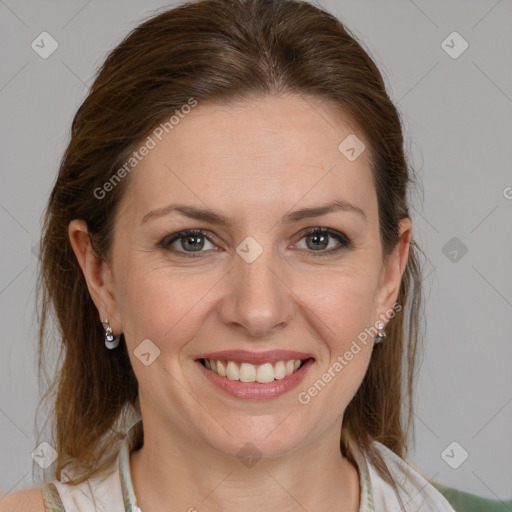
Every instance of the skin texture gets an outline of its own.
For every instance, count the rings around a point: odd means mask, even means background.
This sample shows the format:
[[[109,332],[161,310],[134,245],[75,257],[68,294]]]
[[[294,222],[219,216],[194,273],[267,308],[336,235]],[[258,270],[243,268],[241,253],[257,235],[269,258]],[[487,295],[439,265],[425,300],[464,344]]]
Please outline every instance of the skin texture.
[[[34,487],[34,488],[12,492],[5,495],[0,495],[0,512],[44,512],[45,510],[41,491],[41,487]]]
[[[231,105],[199,105],[157,144],[131,174],[115,220],[115,232],[110,263],[100,260],[91,249],[85,223],[77,219],[69,224],[69,236],[101,319],[107,317],[116,336],[123,331],[138,382],[145,437],[144,447],[131,456],[132,479],[140,508],[153,512],[173,510],[274,510],[357,511],[359,507],[359,472],[340,454],[339,439],[344,411],[364,377],[373,350],[371,341],[305,406],[296,399],[299,392],[308,389],[351,345],[359,333],[372,326],[395,304],[407,258],[412,226],[408,218],[401,222],[401,240],[394,253],[384,261],[379,236],[377,201],[368,159],[370,143],[346,118],[343,123],[332,115],[332,109],[315,99],[293,96],[257,98]],[[299,387],[275,399],[250,401],[229,396],[205,379],[194,360],[203,353],[239,348],[256,352],[278,349],[304,351],[316,358]],[[177,202],[213,210],[229,218],[230,225],[218,225],[174,213],[140,222],[148,212]],[[281,225],[282,216],[296,209],[320,206],[341,198],[365,212],[338,211]],[[177,240],[171,246],[185,255],[175,255],[159,245],[163,238],[186,229],[202,229],[207,238],[199,254]],[[319,227],[332,229],[350,238],[352,246],[327,253],[341,243],[331,235],[318,250],[305,230]],[[338,150],[339,143],[354,132],[368,149],[352,162]],[[147,367],[133,353],[145,338],[157,346],[161,354]],[[235,250],[248,237],[253,237],[264,251],[249,264]],[[235,455],[248,442],[256,446],[263,458],[249,469]],[[187,259],[185,250],[199,256]]]

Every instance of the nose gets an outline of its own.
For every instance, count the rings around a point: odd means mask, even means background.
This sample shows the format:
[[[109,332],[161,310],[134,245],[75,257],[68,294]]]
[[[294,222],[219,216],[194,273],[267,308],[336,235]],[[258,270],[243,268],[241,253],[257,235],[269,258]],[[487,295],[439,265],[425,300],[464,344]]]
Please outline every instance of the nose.
[[[220,313],[222,321],[227,325],[238,329],[241,336],[259,338],[271,336],[274,332],[288,325],[293,313],[293,296],[282,270],[269,251],[265,251],[253,262],[249,263],[237,255],[232,269],[227,278],[229,283],[227,291],[220,306]]]

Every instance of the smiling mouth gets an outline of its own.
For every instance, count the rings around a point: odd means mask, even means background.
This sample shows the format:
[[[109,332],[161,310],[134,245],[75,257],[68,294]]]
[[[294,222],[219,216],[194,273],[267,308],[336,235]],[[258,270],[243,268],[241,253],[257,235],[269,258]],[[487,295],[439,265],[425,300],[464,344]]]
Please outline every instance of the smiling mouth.
[[[244,362],[238,363],[233,361],[206,359],[199,360],[203,366],[214,373],[233,381],[238,381],[248,383],[270,383],[276,380],[281,380],[297,371],[307,361],[312,358],[302,360],[300,359],[283,360],[273,363],[266,363],[259,365]]]

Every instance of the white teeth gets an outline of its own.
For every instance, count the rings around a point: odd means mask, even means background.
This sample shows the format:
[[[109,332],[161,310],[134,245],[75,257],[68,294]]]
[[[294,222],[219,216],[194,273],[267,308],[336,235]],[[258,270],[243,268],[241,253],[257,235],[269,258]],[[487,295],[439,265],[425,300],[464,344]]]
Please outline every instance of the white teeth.
[[[274,373],[274,378],[277,379],[281,379],[285,377],[286,375],[285,367],[285,363],[283,361],[279,361],[275,364]]]
[[[256,381],[260,383],[268,383],[274,381],[274,369],[270,363],[265,363],[265,364],[258,366],[256,376]]]
[[[302,363],[299,359],[295,360],[279,361],[274,364],[266,363],[257,366],[249,363],[244,362],[239,365],[232,361],[227,361],[226,366],[222,361],[218,360],[217,361],[205,359],[203,364],[212,371],[219,374],[222,377],[226,377],[231,380],[237,380],[248,383],[252,382],[269,383],[275,380],[279,380],[284,378],[300,368]]]
[[[235,362],[229,361],[227,365],[226,376],[231,380],[239,380],[240,375],[238,367]]]
[[[256,369],[254,365],[247,363],[242,363],[240,367],[239,376],[240,374],[240,381],[245,382],[255,382],[256,378]]]

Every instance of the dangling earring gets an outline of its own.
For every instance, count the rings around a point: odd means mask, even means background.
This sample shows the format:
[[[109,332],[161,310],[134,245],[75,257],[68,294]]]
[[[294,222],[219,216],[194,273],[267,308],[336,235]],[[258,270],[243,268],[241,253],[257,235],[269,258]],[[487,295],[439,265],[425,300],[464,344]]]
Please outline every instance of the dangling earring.
[[[105,331],[105,346],[110,350],[114,349],[118,346],[119,342],[119,337],[115,337],[112,333],[113,332],[111,327],[110,326],[108,319],[106,318],[107,319],[101,321],[104,327]]]
[[[378,344],[382,342],[386,337],[386,333],[384,329],[384,323],[380,321],[377,325],[378,325],[378,332],[374,339],[374,344]]]

